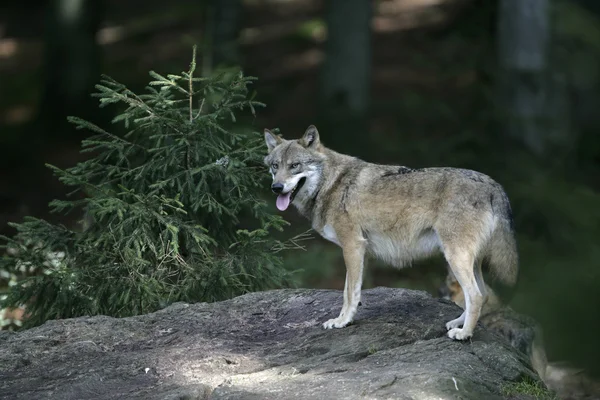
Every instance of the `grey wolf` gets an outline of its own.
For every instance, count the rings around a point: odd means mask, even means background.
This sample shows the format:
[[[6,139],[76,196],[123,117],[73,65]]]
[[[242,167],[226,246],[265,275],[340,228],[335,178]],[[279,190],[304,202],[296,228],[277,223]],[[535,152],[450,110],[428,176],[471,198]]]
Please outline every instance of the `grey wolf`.
[[[339,316],[324,323],[324,329],[343,328],[353,321],[360,301],[365,255],[371,254],[396,267],[401,267],[441,251],[464,291],[466,307],[460,316],[446,324],[449,338],[464,340],[472,336],[487,295],[482,274],[482,264],[486,263],[498,279],[508,285],[513,285],[517,279],[518,260],[509,201],[501,185],[482,173],[469,170],[452,168],[433,168],[413,169],[403,166],[379,165],[333,151],[321,143],[318,130],[311,124],[299,140],[287,140],[268,130],[264,132],[268,153],[264,160],[273,177],[271,189],[277,195],[276,207],[283,212],[293,203],[299,212],[311,221],[312,227],[324,237],[341,247],[346,267],[346,278],[343,297],[343,305]]]

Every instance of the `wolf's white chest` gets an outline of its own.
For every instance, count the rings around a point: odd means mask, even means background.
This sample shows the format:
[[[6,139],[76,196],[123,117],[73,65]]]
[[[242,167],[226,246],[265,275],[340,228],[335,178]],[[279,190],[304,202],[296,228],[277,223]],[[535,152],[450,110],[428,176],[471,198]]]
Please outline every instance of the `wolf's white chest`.
[[[331,225],[327,224],[326,224],[320,233],[324,238],[338,245],[339,246],[341,246],[335,231],[333,227]]]

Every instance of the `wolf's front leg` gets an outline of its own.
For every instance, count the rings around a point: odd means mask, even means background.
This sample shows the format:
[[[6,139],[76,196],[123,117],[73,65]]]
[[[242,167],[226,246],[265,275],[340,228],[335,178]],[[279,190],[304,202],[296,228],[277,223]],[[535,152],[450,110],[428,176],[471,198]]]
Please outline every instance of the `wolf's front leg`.
[[[344,259],[347,271],[346,278],[343,301],[343,306],[339,316],[337,318],[326,321],[323,325],[324,329],[342,328],[351,323],[356,313],[359,302],[360,302],[366,243],[364,239],[361,237],[357,239],[350,240],[346,243],[342,243]]]

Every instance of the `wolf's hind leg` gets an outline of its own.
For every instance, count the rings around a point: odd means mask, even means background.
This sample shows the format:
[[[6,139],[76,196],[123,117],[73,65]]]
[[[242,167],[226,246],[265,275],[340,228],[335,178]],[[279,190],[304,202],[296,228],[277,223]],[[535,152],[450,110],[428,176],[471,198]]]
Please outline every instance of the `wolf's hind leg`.
[[[485,285],[482,274],[482,264],[481,260],[475,261],[474,270],[475,280],[477,284],[479,291],[483,295],[484,299],[484,304],[487,295]],[[446,325],[446,329],[449,330],[456,328],[462,327],[465,321],[466,315],[466,311],[462,311],[464,312],[457,318],[448,322]],[[458,305],[466,309],[466,304],[462,306],[459,302]],[[461,286],[460,290],[465,294]],[[452,274],[451,270],[449,274]],[[465,300],[466,303],[466,297]]]
[[[462,311],[464,312],[457,318],[446,323],[446,329],[449,330],[463,326],[466,316],[466,311]]]
[[[474,269],[474,273],[478,288],[479,288],[479,292],[481,293],[484,298],[484,303],[488,296],[485,282],[484,282],[482,270],[482,260],[480,259],[475,262]]]
[[[453,339],[462,340],[470,338],[478,321],[484,301],[484,294],[480,292],[474,272],[475,258],[466,251],[449,251],[446,257],[449,264],[464,293],[465,299],[465,309],[462,315],[458,318],[450,322],[445,326],[449,329],[448,336]],[[459,322],[462,322],[462,328],[459,328]]]
[[[324,329],[342,328],[348,325],[353,319],[356,313],[358,305],[360,301],[364,263],[366,244],[364,239],[362,237],[342,242],[343,254],[347,270],[344,294],[344,303],[341,311],[338,317],[327,321],[323,325]]]

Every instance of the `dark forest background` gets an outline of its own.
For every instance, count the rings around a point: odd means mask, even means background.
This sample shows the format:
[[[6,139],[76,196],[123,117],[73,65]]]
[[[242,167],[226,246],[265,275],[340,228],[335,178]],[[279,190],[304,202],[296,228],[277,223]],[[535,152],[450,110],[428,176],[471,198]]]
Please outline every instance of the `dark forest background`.
[[[112,118],[90,95],[103,73],[139,91],[147,84],[149,70],[165,73],[187,69],[193,44],[198,44],[200,69],[207,75],[223,67],[240,66],[247,75],[257,76],[257,98],[267,105],[251,123],[255,131],[278,127],[286,138],[299,137],[309,124],[316,124],[326,146],[369,160],[417,167],[444,166],[471,168],[491,175],[505,187],[512,201],[519,243],[522,274],[511,306],[542,323],[549,359],[567,361],[600,376],[600,310],[600,3],[596,0],[260,0],[170,1],[60,0],[42,2],[22,0],[0,4],[0,233],[14,234],[7,223],[31,215],[70,225],[81,216],[48,214],[48,201],[66,196],[66,190],[52,175],[44,163],[68,168],[84,158],[79,146],[83,133],[66,123],[66,115],[75,115],[99,123]],[[288,256],[286,267],[297,272],[298,286],[342,289],[345,273],[340,251],[333,245],[317,238],[307,243],[308,251]],[[381,285],[424,289],[435,295],[446,274],[442,260],[399,271],[372,262],[367,271],[365,288]],[[293,224],[281,235],[288,238],[310,227],[291,210],[283,216]],[[7,290],[8,278],[0,274],[0,290]],[[266,183],[263,196],[275,206]]]

